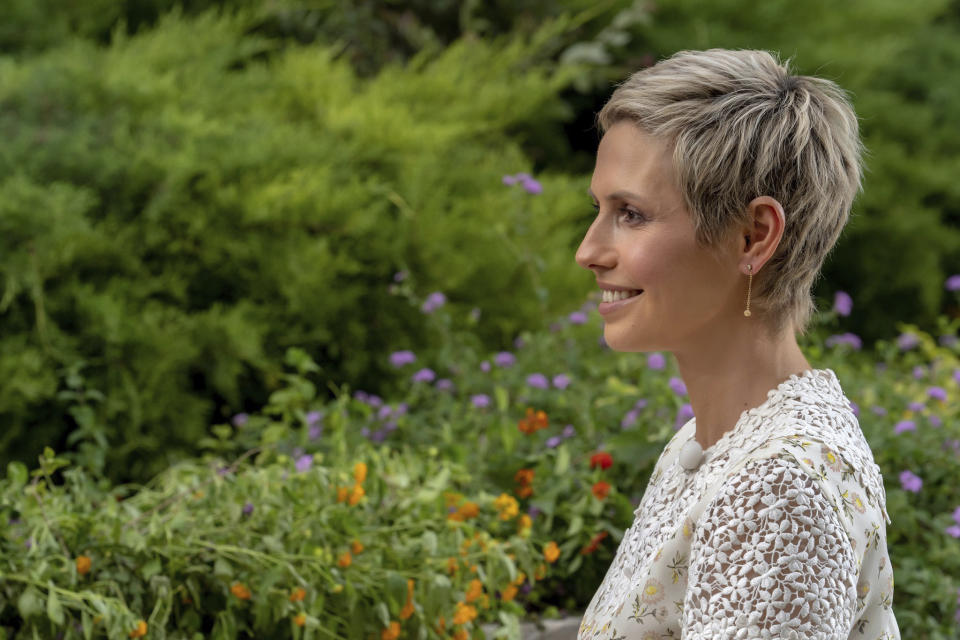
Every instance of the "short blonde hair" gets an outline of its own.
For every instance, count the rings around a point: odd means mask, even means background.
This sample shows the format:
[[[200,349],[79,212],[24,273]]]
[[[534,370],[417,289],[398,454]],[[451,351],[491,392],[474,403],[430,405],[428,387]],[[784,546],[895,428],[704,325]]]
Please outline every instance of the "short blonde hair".
[[[816,309],[811,290],[825,259],[839,238],[862,180],[862,149],[856,115],[844,91],[832,81],[810,76],[797,76],[766,51],[712,49],[704,51],[681,51],[651,67],[636,72],[620,85],[597,116],[601,132],[623,119],[632,122],[646,133],[670,142],[678,185],[692,216],[698,245],[715,253],[732,229],[748,223],[746,205],[757,196],[771,196],[783,205],[786,227],[775,254],[753,278],[751,301],[767,319],[769,331],[776,336],[790,324],[803,336]]]

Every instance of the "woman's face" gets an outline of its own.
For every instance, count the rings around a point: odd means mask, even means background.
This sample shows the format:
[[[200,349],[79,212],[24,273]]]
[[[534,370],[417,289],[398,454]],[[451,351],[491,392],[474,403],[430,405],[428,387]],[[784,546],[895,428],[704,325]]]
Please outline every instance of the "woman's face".
[[[663,142],[646,134],[630,122],[622,121],[609,128],[599,145],[590,191],[598,212],[575,255],[579,265],[594,272],[601,289],[618,287],[643,292],[613,305],[601,303],[599,310],[605,321],[604,338],[613,350],[631,352],[669,351],[675,353],[711,340],[742,315],[746,297],[740,295],[744,277],[737,269],[737,254],[734,242],[721,262],[696,245],[693,224],[675,180],[670,151]]]

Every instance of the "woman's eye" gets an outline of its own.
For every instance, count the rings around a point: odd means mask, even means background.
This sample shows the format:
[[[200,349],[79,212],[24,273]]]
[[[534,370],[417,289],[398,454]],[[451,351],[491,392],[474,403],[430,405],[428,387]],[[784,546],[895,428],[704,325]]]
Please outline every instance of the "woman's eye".
[[[632,209],[626,208],[621,208],[621,215],[623,215],[629,223],[637,223],[644,222],[647,218],[641,213]]]

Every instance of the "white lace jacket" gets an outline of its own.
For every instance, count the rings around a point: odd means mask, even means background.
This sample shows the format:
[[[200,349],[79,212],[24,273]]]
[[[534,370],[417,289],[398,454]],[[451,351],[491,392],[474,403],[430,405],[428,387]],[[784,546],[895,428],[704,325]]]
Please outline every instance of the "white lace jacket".
[[[678,462],[680,448],[695,437],[695,417],[677,431],[660,456],[631,526],[625,533],[613,562],[581,621],[578,639],[648,640],[666,638],[694,640],[765,638],[888,640],[901,638],[891,605],[894,581],[886,545],[887,516],[882,475],[833,370],[815,369],[791,377],[769,392],[766,402],[742,413],[736,425],[705,451],[701,466],[687,472]]]

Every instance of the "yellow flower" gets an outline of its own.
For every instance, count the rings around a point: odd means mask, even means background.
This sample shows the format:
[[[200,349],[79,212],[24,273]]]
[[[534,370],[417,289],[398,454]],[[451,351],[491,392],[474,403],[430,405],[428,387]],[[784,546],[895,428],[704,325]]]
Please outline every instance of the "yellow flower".
[[[511,496],[503,492],[499,497],[495,499],[494,504],[495,508],[499,511],[499,518],[504,521],[509,520],[518,515],[519,511],[519,506],[517,500]]]
[[[448,571],[451,575],[457,572],[458,566],[456,558],[450,557],[447,562],[447,567]]]
[[[90,570],[92,565],[92,561],[89,557],[84,555],[80,555],[75,560],[77,572],[82,575],[87,574]]]
[[[516,595],[518,591],[517,587],[512,584],[505,589],[501,592],[501,596],[502,600],[508,602],[513,600]]]
[[[367,473],[367,465],[362,462],[357,462],[354,466],[353,470],[355,482],[361,485],[365,480]]]
[[[518,521],[518,532],[522,535],[527,532],[532,528],[533,522],[531,517],[527,514],[522,514]]]
[[[135,629],[129,633],[129,638],[140,638],[146,635],[148,627],[146,621],[142,620],[138,620],[136,629]]]
[[[454,640],[469,640],[469,634],[466,629],[461,628],[455,632],[454,636]]]
[[[560,551],[558,546],[555,541],[550,541],[545,547],[543,553],[544,553],[544,557],[548,563],[554,563],[558,559],[560,555]]]

